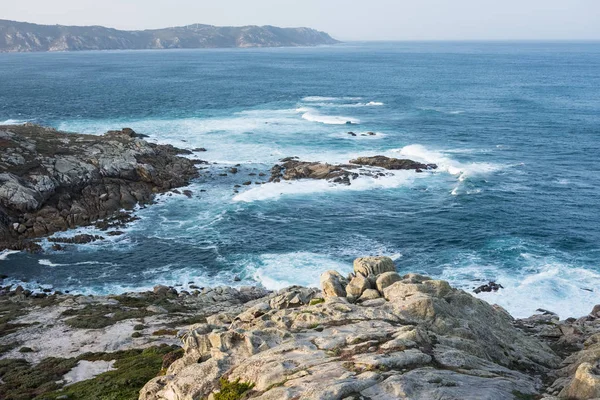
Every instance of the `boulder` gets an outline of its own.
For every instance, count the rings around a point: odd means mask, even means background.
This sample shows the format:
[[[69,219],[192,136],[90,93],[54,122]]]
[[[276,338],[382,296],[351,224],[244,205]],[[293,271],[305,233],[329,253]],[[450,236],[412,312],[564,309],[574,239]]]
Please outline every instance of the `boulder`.
[[[359,301],[363,302],[365,301],[377,299],[381,297],[380,293],[378,290],[372,289],[366,289],[362,294],[359,299]]]
[[[377,277],[376,283],[376,287],[379,292],[383,293],[386,288],[396,282],[401,280],[402,279],[398,273],[394,272],[385,272]]]
[[[352,297],[357,298],[361,297],[364,291],[371,288],[371,284],[368,278],[367,278],[361,274],[356,274],[350,281],[346,287],[346,293],[348,297]]]
[[[587,362],[580,364],[576,371],[575,375],[569,384],[561,391],[559,396],[560,398],[576,400],[583,400],[600,398],[600,369],[597,361],[595,366],[591,363]]]
[[[376,257],[369,257],[357,258],[354,262],[354,274],[361,274],[365,276],[374,275],[379,275],[385,272],[395,272],[396,270],[395,264],[391,258],[383,256]]]
[[[337,271],[331,270],[323,273],[320,278],[321,288],[322,288],[324,297],[346,297],[346,286],[348,285],[348,281],[340,274]]]

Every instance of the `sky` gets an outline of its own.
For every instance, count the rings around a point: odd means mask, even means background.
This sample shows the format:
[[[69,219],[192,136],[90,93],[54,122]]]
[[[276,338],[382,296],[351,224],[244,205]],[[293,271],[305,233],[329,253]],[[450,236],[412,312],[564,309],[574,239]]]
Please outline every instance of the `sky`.
[[[128,30],[158,28],[201,23],[215,25],[273,25],[285,27],[305,26],[325,31],[340,40],[569,40],[600,40],[600,0],[359,0],[171,0],[167,1],[147,0],[21,0],[5,2],[0,8],[0,18],[45,24],[80,25],[100,25]]]

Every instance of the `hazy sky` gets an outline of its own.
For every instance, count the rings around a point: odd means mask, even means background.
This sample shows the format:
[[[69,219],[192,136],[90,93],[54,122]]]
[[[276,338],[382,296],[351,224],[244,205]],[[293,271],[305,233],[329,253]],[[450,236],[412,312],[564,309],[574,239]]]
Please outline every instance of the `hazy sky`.
[[[202,23],[217,25],[249,25],[306,26],[326,31],[340,40],[377,40],[534,39],[600,39],[600,0],[359,0],[171,0],[167,1],[143,0],[33,0],[4,1],[0,9],[0,18],[48,24],[101,25],[123,29],[142,29]]]

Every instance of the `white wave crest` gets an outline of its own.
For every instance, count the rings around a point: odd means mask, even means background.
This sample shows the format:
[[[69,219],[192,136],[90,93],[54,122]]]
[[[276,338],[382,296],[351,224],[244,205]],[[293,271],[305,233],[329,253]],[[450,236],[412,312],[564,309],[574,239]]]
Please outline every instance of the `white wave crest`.
[[[315,102],[336,101],[353,101],[360,100],[363,98],[359,97],[339,97],[317,96],[308,96],[303,98],[302,99],[303,102]]]
[[[103,265],[114,266],[115,264],[108,262],[90,261],[78,262],[70,264],[68,263],[64,264],[51,262],[49,259],[41,259],[37,261],[41,265],[51,267],[75,266],[82,265]]]
[[[1,252],[0,253],[0,261],[3,261],[7,259],[11,254],[15,254],[19,253],[19,251],[9,250],[5,250]]]
[[[404,157],[417,161],[427,163],[434,163],[438,165],[438,170],[444,171],[450,174],[458,177],[459,181],[463,181],[468,178],[473,176],[487,174],[496,172],[504,167],[496,164],[483,162],[463,163],[459,162],[448,157],[442,152],[429,149],[424,146],[417,144],[413,144],[392,151],[398,153]]]
[[[332,125],[359,124],[360,120],[356,118],[343,116],[330,116],[322,115],[314,110],[303,108],[296,110],[299,112],[303,112],[302,118],[309,121],[313,122],[317,122],[325,124]]]
[[[249,202],[271,200],[277,200],[283,196],[296,195],[303,195],[330,192],[353,191],[363,191],[377,189],[387,189],[410,185],[417,179],[423,179],[430,174],[418,174],[413,171],[392,171],[388,175],[377,178],[367,176],[363,176],[351,181],[351,185],[345,185],[333,183],[325,180],[313,180],[309,179],[293,181],[289,182],[285,181],[277,183],[272,182],[264,184],[238,194],[233,199],[234,202]]]
[[[328,270],[336,270],[344,275],[352,271],[352,266],[348,263],[341,262],[321,254],[306,252],[292,252],[294,253],[272,254],[262,254],[256,262],[252,262],[247,267],[252,273],[254,279],[259,282],[266,288],[272,290],[277,290],[294,285],[300,285],[308,287],[320,287],[319,279],[321,274]]]
[[[10,119],[3,121],[0,121],[0,125],[21,125],[26,123],[29,121],[25,120]]]
[[[553,259],[547,259],[521,254],[529,265],[520,271],[508,270],[502,267],[475,265],[464,267],[452,266],[443,271],[441,278],[458,287],[471,291],[474,277],[481,280],[481,284],[486,283],[488,279],[493,279],[504,287],[497,292],[483,293],[475,295],[489,302],[498,304],[506,309],[513,317],[524,318],[535,314],[537,309],[542,308],[556,313],[562,318],[574,317],[578,318],[589,313],[594,305],[598,303],[598,287],[600,287],[600,273],[584,268],[571,266]]]

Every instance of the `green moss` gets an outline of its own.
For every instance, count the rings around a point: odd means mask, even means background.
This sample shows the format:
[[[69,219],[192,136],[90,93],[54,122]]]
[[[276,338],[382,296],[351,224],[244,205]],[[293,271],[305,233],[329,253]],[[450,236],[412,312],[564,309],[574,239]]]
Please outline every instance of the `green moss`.
[[[235,381],[231,382],[224,378],[220,378],[220,392],[215,394],[214,399],[217,400],[241,400],[243,395],[245,394],[253,388],[254,384],[250,383],[240,383],[239,379]]]
[[[512,393],[514,397],[514,399],[519,400],[534,400],[538,398],[538,396],[530,394],[527,394],[514,390]]]
[[[140,331],[144,329],[146,327],[142,324],[138,324],[133,327],[134,332],[135,331]]]
[[[310,306],[320,304],[325,302],[325,299],[321,298],[317,298],[310,300],[310,303],[308,304],[312,305]]]
[[[113,366],[116,370],[104,373],[92,379],[76,383],[59,390],[50,392],[38,397],[38,399],[51,399],[64,398],[72,400],[137,400],[139,396],[139,390],[151,379],[159,374],[163,367],[164,361],[168,355],[172,360],[172,353],[183,353],[179,347],[163,345],[142,350],[136,349],[112,353],[90,353],[80,356],[77,360],[85,359],[90,361],[105,360],[103,361],[117,360]]]
[[[133,332],[131,335],[132,338],[137,338],[142,337],[142,334],[140,332],[136,331],[137,332]]]
[[[120,306],[97,304],[95,305],[89,305],[81,309],[69,309],[62,313],[63,316],[75,316],[64,321],[70,327],[81,329],[100,329],[114,324],[122,320],[142,318],[154,314],[144,309],[130,308],[124,309]]]
[[[168,324],[171,327],[179,327],[188,325],[192,325],[202,323],[206,323],[207,321],[205,316],[201,315],[194,315],[196,316],[187,317],[176,320]]]
[[[18,343],[14,342],[11,343],[2,345],[0,345],[0,355],[1,355],[17,347]]]

